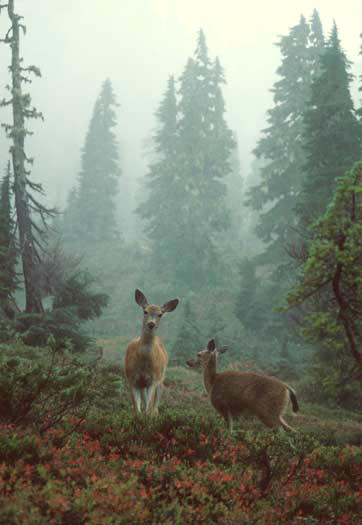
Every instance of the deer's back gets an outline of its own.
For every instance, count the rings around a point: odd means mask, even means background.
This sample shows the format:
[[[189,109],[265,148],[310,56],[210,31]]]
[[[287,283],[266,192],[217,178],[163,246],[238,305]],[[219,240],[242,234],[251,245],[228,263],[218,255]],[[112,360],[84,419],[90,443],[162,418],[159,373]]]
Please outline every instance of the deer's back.
[[[261,415],[267,415],[271,410],[275,411],[282,411],[286,402],[287,385],[278,379],[251,372],[226,371],[222,373],[217,374],[211,390],[211,401],[215,408],[221,412],[228,411],[233,415],[238,416],[245,410],[251,410]]]
[[[125,372],[127,380],[133,385],[141,388],[148,387],[154,382],[162,381],[168,361],[168,355],[160,339],[156,337],[151,348],[142,347],[142,342],[140,336],[129,344],[126,351],[125,362]]]

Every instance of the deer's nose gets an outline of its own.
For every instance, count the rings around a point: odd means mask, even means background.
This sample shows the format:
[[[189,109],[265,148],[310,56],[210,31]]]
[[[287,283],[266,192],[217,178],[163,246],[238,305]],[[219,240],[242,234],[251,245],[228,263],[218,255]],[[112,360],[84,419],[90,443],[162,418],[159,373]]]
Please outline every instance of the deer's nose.
[[[150,329],[153,329],[155,327],[155,323],[153,321],[149,321],[147,324]]]

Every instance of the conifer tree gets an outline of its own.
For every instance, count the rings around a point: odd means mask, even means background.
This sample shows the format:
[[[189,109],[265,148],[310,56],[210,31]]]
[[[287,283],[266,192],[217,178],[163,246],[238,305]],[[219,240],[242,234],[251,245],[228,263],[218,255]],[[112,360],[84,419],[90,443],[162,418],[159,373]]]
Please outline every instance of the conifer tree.
[[[361,98],[360,105],[360,106],[358,110],[358,116],[360,120],[362,126],[362,100]],[[359,91],[362,92],[362,72],[359,78],[360,82]],[[362,44],[361,42],[360,53],[359,53],[362,57]],[[360,35],[361,39],[362,37],[362,32]],[[362,154],[361,152],[361,156],[362,158]]]
[[[180,80],[180,119],[179,128],[181,181],[183,189],[181,209],[184,223],[183,230],[182,248],[184,255],[178,264],[178,273],[181,279],[186,281],[193,275],[194,284],[202,282],[219,272],[219,256],[217,248],[218,236],[230,228],[230,218],[226,203],[227,190],[226,179],[231,172],[230,157],[236,145],[231,132],[225,120],[225,106],[222,93],[222,86],[225,82],[223,70],[217,57],[212,64],[209,58],[204,33],[200,30],[194,59],[190,59]]]
[[[179,102],[175,104],[175,90],[173,80],[169,85],[157,115],[160,130],[156,138],[156,150],[158,154],[158,162],[150,167],[148,178],[149,195],[147,201],[139,207],[139,212],[146,221],[145,231],[153,244],[152,260],[157,264],[162,261],[163,270],[170,273],[180,282],[190,286],[199,285],[216,273],[219,260],[216,241],[218,235],[229,228],[229,218],[225,203],[226,187],[224,180],[230,171],[229,158],[235,144],[224,117],[225,110],[221,87],[225,81],[220,63],[217,59],[213,62],[209,59],[204,33],[200,30],[194,58],[190,58],[180,79]]]
[[[100,94],[96,101],[82,152],[81,166],[76,194],[68,199],[68,205],[65,211],[64,233],[66,238],[92,241],[107,240],[118,238],[118,228],[116,223],[115,212],[116,205],[115,198],[118,192],[118,179],[120,175],[118,146],[113,129],[116,125],[116,114],[115,109],[117,105],[111,82],[108,78],[102,85]]]
[[[89,277],[83,278],[82,271],[66,280],[61,279],[55,283],[44,278],[44,268],[48,265],[49,275],[56,273],[60,261],[54,260],[55,268],[48,264],[49,255],[48,232],[48,218],[54,216],[55,212],[44,207],[36,198],[37,193],[44,194],[40,185],[31,181],[28,167],[34,161],[26,156],[25,139],[31,132],[25,127],[28,119],[42,118],[42,114],[32,107],[30,94],[23,92],[24,82],[30,82],[29,74],[40,76],[40,70],[32,65],[25,68],[20,53],[20,36],[26,29],[22,22],[22,17],[15,12],[14,0],[8,0],[0,6],[0,13],[6,9],[10,20],[10,27],[2,42],[10,46],[11,64],[9,68],[11,75],[11,84],[8,88],[11,98],[0,100],[0,106],[10,106],[12,110],[12,124],[2,124],[12,144],[10,149],[12,158],[13,176],[13,189],[15,208],[15,223],[25,291],[25,312],[17,314],[16,331],[22,333],[24,342],[37,345],[46,344],[50,335],[61,341],[60,346],[68,346],[69,330],[64,333],[64,324],[69,327],[75,338],[80,337],[79,324],[82,320],[91,319],[99,315],[108,300],[104,294],[94,294],[88,289],[90,282]],[[0,290],[1,302],[6,301],[1,306],[8,318],[15,312],[8,312],[15,307],[11,297],[17,285],[15,269],[16,257],[10,201],[10,186],[9,181],[10,167],[3,183],[1,189],[0,224]],[[44,311],[41,300],[51,283],[54,302],[53,309]],[[62,299],[56,305],[56,299],[64,298],[67,293],[66,305]]]
[[[260,211],[260,221],[257,227],[257,235],[268,245],[259,261],[265,263],[279,263],[285,256],[285,247],[293,236],[293,227],[296,223],[295,208],[302,185],[302,167],[305,162],[302,137],[304,128],[303,117],[305,106],[310,97],[312,80],[319,74],[319,56],[323,49],[324,43],[322,28],[317,11],[314,11],[310,26],[302,15],[298,25],[292,27],[288,35],[281,38],[278,44],[282,55],[282,62],[277,71],[280,78],[274,85],[273,90],[275,107],[268,111],[268,127],[263,130],[263,135],[255,150],[255,156],[264,162],[261,171],[261,182],[249,191],[249,205]]]
[[[336,24],[334,25],[325,50],[321,57],[321,74],[314,80],[311,91],[311,97],[304,115],[304,128],[302,137],[304,142],[305,160],[303,167],[305,177],[297,208],[301,223],[305,226],[310,224],[323,214],[335,191],[337,179],[356,161],[360,159],[361,153],[361,134],[350,91],[351,74],[349,73],[350,65],[341,47]]]
[[[309,23],[310,27],[308,53],[311,66],[312,76],[312,80],[318,77],[321,71],[320,66],[320,58],[324,51],[325,45],[325,41],[322,24],[318,12],[315,8]]]
[[[144,231],[153,243],[153,252],[152,261],[155,268],[168,265],[169,253],[174,254],[178,248],[174,234],[178,227],[179,219],[174,206],[174,193],[178,187],[177,178],[177,103],[174,77],[170,76],[168,81],[167,88],[156,113],[158,128],[153,138],[156,159],[150,164],[146,179],[147,201],[140,205],[137,211],[145,221]]]
[[[181,249],[186,256],[179,260],[177,270],[181,279],[187,281],[192,276],[195,283],[203,282],[206,276],[211,277],[213,268],[218,269],[218,255],[216,241],[218,234],[227,230],[230,226],[229,214],[226,205],[226,189],[225,178],[231,171],[229,161],[231,153],[235,146],[231,132],[224,119],[225,108],[221,88],[225,80],[219,60],[210,61],[204,33],[200,30],[194,59],[189,59],[184,72],[180,79],[180,121],[179,126],[180,180],[182,187],[180,211],[182,215],[183,228]]]
[[[11,151],[14,178],[14,191],[17,227],[19,236],[19,251],[21,255],[25,294],[25,309],[27,313],[42,312],[43,308],[41,297],[36,281],[36,272],[39,265],[46,240],[47,226],[46,220],[53,212],[45,208],[36,198],[36,193],[43,193],[41,185],[30,181],[30,171],[26,168],[33,163],[33,159],[27,157],[25,149],[25,138],[32,133],[26,128],[26,120],[43,118],[41,113],[31,106],[31,96],[23,91],[24,82],[31,82],[30,75],[40,76],[39,68],[33,65],[24,68],[23,61],[20,55],[20,40],[21,32],[25,33],[26,29],[22,22],[22,17],[15,12],[14,0],[9,0],[0,6],[0,12],[6,8],[10,22],[10,28],[2,42],[9,45],[11,50],[11,65],[9,69],[11,73],[11,84],[8,88],[12,98],[0,102],[1,106],[12,106],[12,124],[2,124],[12,144]]]
[[[274,85],[272,91],[274,95],[274,107],[268,111],[268,125],[254,152],[259,163],[259,174],[260,182],[249,190],[247,205],[260,212],[259,221],[256,228],[257,235],[264,244],[262,253],[255,258],[252,265],[267,265],[270,272],[262,284],[247,274],[249,262],[242,263],[243,284],[237,308],[239,318],[243,323],[241,311],[248,308],[248,301],[244,294],[253,284],[255,297],[252,308],[261,312],[254,317],[260,319],[259,332],[274,334],[282,345],[286,345],[292,331],[291,321],[286,315],[275,310],[281,304],[284,293],[294,276],[293,261],[288,257],[287,249],[290,244],[295,242],[297,219],[295,210],[302,187],[305,156],[303,147],[304,115],[305,106],[310,97],[313,79],[319,75],[319,58],[324,48],[324,37],[318,13],[315,9],[309,24],[302,15],[299,23],[290,29],[288,36],[282,36],[278,44],[283,59],[277,71],[280,78]],[[251,329],[253,325],[253,315],[246,323]],[[265,309],[263,305],[271,303],[274,307]]]
[[[241,171],[239,152],[237,137],[235,131],[232,136],[236,147],[233,149],[229,160],[231,171],[225,179],[227,190],[226,201],[227,207],[230,212],[230,229],[227,236],[238,251],[244,240],[243,236],[245,228],[245,219],[244,221],[245,208],[243,203],[244,193],[244,182]]]
[[[0,315],[4,313],[7,317],[11,317],[13,313],[9,304],[12,302],[14,292],[16,291],[18,284],[18,278],[16,270],[17,255],[16,251],[15,234],[15,222],[13,218],[13,214],[11,202],[10,162],[9,161],[6,174],[2,181],[0,188]]]

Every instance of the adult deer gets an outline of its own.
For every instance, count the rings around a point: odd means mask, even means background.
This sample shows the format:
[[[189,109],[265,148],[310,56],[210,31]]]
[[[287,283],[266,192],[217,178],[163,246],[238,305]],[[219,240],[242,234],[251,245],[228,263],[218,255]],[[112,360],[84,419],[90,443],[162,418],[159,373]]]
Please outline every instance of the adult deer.
[[[168,356],[165,348],[160,338],[155,335],[161,319],[164,313],[171,312],[177,307],[179,300],[175,299],[169,301],[162,305],[149,304],[145,296],[140,290],[136,289],[135,294],[135,301],[143,310],[143,323],[141,336],[133,340],[128,346],[125,358],[125,374],[130,390],[132,401],[136,412],[141,412],[143,406],[147,414],[157,414],[160,400],[164,377],[168,361]]]
[[[290,386],[276,378],[252,372],[227,371],[219,373],[216,372],[217,355],[226,352],[226,347],[216,349],[215,340],[211,339],[208,343],[207,348],[197,353],[197,359],[187,361],[188,366],[192,368],[202,368],[204,385],[213,406],[227,422],[229,430],[233,431],[233,420],[240,416],[245,411],[251,412],[255,415],[267,426],[271,428],[277,428],[281,425],[286,430],[295,431],[292,427],[287,424],[283,418],[283,414],[290,401],[294,412],[299,410],[297,399],[294,391]]]

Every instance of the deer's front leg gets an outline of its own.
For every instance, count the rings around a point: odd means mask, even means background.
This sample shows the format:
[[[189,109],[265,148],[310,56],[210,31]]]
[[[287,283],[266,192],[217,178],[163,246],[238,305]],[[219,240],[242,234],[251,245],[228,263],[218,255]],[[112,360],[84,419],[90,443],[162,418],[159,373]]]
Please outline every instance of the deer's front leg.
[[[144,389],[145,409],[145,410],[147,414],[151,414],[154,412],[153,411],[155,392],[156,385],[153,385],[153,384],[148,387]]]
[[[141,412],[141,394],[138,388],[133,387],[131,390],[131,396],[135,411],[139,413]]]
[[[158,413],[158,406],[160,402],[162,392],[163,388],[163,384],[161,383],[159,383],[156,387],[154,391],[153,406],[153,412],[156,416]]]

